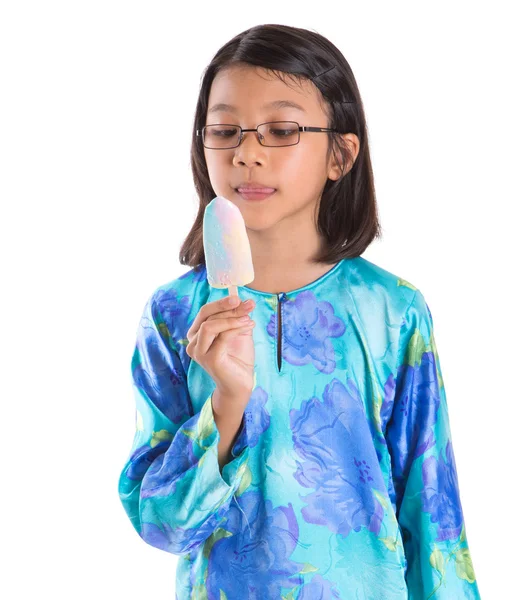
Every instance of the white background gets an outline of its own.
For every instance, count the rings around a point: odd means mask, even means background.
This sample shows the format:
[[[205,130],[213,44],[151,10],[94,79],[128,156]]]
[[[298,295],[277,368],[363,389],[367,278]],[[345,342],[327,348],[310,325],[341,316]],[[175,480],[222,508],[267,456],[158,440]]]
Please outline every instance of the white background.
[[[144,544],[130,524],[117,496],[117,481],[135,435],[135,413],[129,370],[137,324],[145,301],[155,288],[189,270],[177,261],[180,246],[194,219],[197,204],[189,165],[192,121],[202,73],[218,48],[242,30],[261,23],[279,23],[312,29],[329,38],[345,55],[355,74],[366,111],[378,202],[385,237],[368,248],[363,257],[419,286],[431,309],[446,389],[455,454],[470,550],[483,600],[520,597],[527,591],[527,512],[529,385],[528,252],[529,152],[528,30],[520,2],[353,2],[196,3],[117,1],[29,2],[10,0],[0,8],[0,172],[2,276],[2,501],[3,597],[20,599],[174,598],[174,576],[177,557]]]

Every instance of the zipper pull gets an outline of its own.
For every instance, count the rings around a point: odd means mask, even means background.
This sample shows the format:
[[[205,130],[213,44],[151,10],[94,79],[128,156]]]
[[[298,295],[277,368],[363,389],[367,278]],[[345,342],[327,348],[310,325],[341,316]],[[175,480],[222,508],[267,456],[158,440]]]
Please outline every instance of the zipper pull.
[[[281,302],[286,302],[288,300],[286,294],[282,292],[278,294],[278,301]]]

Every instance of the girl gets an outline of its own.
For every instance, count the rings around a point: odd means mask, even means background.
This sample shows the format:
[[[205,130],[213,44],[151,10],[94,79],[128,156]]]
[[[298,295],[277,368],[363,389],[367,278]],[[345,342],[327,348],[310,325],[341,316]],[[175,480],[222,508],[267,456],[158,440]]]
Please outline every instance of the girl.
[[[480,599],[466,537],[442,374],[433,334],[433,320],[424,296],[414,285],[359,256],[380,233],[364,111],[354,76],[340,50],[316,32],[280,25],[261,25],[242,32],[220,49],[204,74],[195,116],[191,165],[200,203],[197,218],[182,247],[179,261],[193,268],[180,277],[156,288],[145,304],[131,366],[137,411],[134,443],[119,480],[119,497],[139,536],[150,545],[179,556],[176,579],[177,599],[275,600],[352,599]],[[240,288],[235,307],[225,290],[210,287],[206,277],[201,226],[206,205],[218,194],[230,200],[242,211],[251,246],[256,278]]]

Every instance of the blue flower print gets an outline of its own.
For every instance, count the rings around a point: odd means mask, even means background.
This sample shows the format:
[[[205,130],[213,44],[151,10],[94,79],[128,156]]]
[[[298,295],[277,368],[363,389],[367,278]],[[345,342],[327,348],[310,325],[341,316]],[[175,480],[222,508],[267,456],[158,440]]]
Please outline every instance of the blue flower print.
[[[170,443],[168,440],[157,444],[153,447],[149,444],[145,444],[137,448],[130,457],[130,464],[126,471],[126,476],[132,480],[141,480],[154,460],[168,449]]]
[[[143,316],[140,321],[140,326],[145,330],[138,337],[137,345],[133,359],[132,375],[133,381],[137,388],[143,391],[156,407],[174,423],[178,424],[188,413],[183,412],[183,407],[188,407],[188,399],[185,382],[185,376],[178,363],[173,361],[169,362],[167,355],[168,350],[166,346],[170,344],[167,330],[164,326],[160,325],[161,334],[154,328],[150,318]],[[163,345],[160,340],[160,334],[165,338]],[[171,347],[170,352],[176,352]],[[139,361],[134,359],[142,357]]]
[[[391,415],[395,390],[396,382],[393,373],[390,373],[386,381],[384,388],[384,395],[382,403],[380,410],[380,416],[381,428],[384,432],[387,423]]]
[[[245,410],[247,431],[246,436],[240,436],[234,445],[232,451],[235,457],[242,451],[242,447],[246,442],[250,448],[256,446],[263,432],[269,428],[270,422],[270,415],[265,406],[268,399],[268,394],[262,387],[256,387],[252,393],[249,401]]]
[[[333,589],[334,585],[332,582],[326,580],[319,574],[315,574],[310,583],[304,585],[301,589],[300,593],[297,598],[297,600],[340,600],[340,593],[335,589]]]
[[[283,336],[282,357],[293,365],[303,365],[311,363],[321,372],[328,374],[334,372],[336,364],[334,348],[330,338],[343,336],[345,329],[345,324],[339,317],[335,316],[333,307],[328,301],[319,301],[311,291],[306,291],[298,294],[294,300],[283,303],[282,308],[282,329]],[[267,327],[268,334],[273,337],[277,336],[277,314],[272,315]]]
[[[440,404],[440,395],[435,357],[433,352],[423,352],[420,364],[412,366],[405,363],[398,368],[397,385],[395,392],[395,405],[392,410],[392,418],[398,426],[389,429],[388,440],[400,449],[395,458],[395,488],[399,498],[404,494],[405,481],[413,461],[435,445],[433,426],[437,420],[438,409]],[[393,434],[397,439],[392,439]]]
[[[437,541],[456,539],[460,535],[463,525],[463,513],[459,493],[458,481],[452,445],[451,441],[448,441],[446,447],[446,457],[444,461],[441,450],[438,461],[434,455],[426,458],[422,466],[422,475],[424,486],[422,490],[422,498],[423,510],[431,515],[431,522],[437,523]]]
[[[227,534],[221,537],[213,544],[209,558],[208,572],[206,578],[207,598],[236,598],[240,600],[249,600],[257,598],[261,600],[276,600],[282,597],[283,592],[303,583],[303,576],[299,574],[305,565],[291,561],[290,557],[298,543],[299,528],[292,505],[274,507],[270,500],[264,500],[262,491],[250,491],[242,494],[237,500],[238,507],[233,501],[226,516],[227,520],[222,525]]]
[[[307,522],[322,525],[345,537],[353,530],[358,531],[364,526],[374,533],[379,533],[383,516],[383,508],[375,498],[372,489],[385,493],[385,486],[378,464],[378,460],[370,436],[370,430],[359,393],[352,380],[348,381],[349,390],[337,378],[325,387],[322,403],[316,397],[302,402],[299,410],[290,410],[290,422],[295,450],[304,462],[297,462],[296,480],[304,487],[313,488],[314,492],[302,498],[308,505],[302,509],[302,515]]]
[[[179,331],[186,332],[190,325],[188,325],[191,308],[189,296],[185,296],[179,297],[174,289],[170,288],[166,290],[160,287],[153,295],[154,301],[158,307],[170,332]]]
[[[201,528],[191,528],[187,529],[179,527],[173,528],[162,520],[159,525],[147,522],[142,523],[141,537],[149,544],[162,550],[172,553],[180,553],[184,547],[188,547],[192,550],[200,545],[204,536],[201,531],[203,527],[209,530],[212,524],[206,521]],[[195,544],[189,542],[196,536],[197,541]]]
[[[165,453],[154,459],[150,468],[149,486],[145,485],[145,480],[140,492],[142,498],[169,496],[174,492],[179,478],[186,472],[196,466],[200,460],[194,451],[194,440],[179,430],[172,440],[171,444],[168,448]],[[190,430],[195,430],[201,413],[197,413],[187,421],[187,428]]]
[[[185,341],[187,332],[191,326],[192,321],[190,300],[189,296],[185,295],[180,297],[173,288],[165,289],[160,287],[153,295],[154,300],[166,325],[168,330],[168,334],[172,339],[172,344],[178,352],[180,360],[187,373],[191,360],[186,351],[187,342]]]

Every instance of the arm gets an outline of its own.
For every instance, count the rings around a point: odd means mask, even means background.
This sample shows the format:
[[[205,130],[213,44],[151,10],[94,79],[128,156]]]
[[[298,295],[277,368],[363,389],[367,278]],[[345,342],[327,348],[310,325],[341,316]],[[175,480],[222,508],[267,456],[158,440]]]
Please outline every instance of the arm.
[[[434,339],[432,317],[422,293],[417,289],[402,323],[399,342],[395,394],[391,413],[385,435],[391,457],[393,486],[391,497],[402,534],[407,564],[406,580],[411,600],[443,599],[448,600],[480,598],[465,531],[446,397],[439,359]]]
[[[234,454],[235,443],[227,458],[223,449],[223,460],[228,462],[220,468],[218,460],[220,436],[212,410],[212,394],[206,399],[200,411],[193,415],[184,370],[175,344],[153,296],[146,303],[138,329],[136,343],[131,363],[133,389],[136,407],[136,433],[127,461],[119,476],[118,490],[120,499],[129,518],[138,533],[146,543],[174,554],[183,554],[204,541],[215,530],[227,511],[245,473],[249,450],[244,417],[237,441],[238,453]]]

